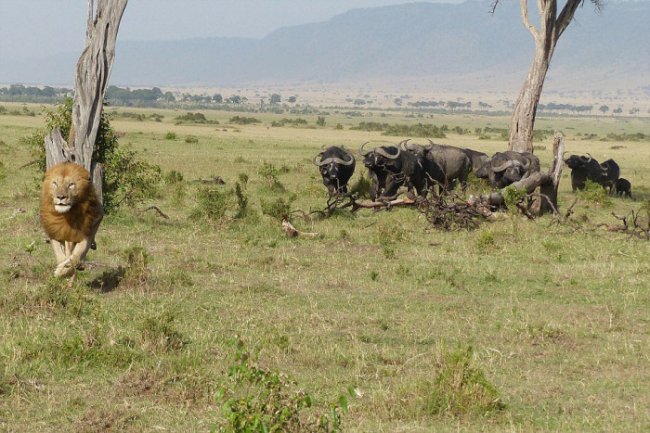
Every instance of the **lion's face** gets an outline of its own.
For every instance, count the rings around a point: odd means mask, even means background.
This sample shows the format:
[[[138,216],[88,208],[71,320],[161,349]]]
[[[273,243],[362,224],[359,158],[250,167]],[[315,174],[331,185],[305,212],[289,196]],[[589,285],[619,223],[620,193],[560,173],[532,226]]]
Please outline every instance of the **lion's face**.
[[[67,212],[77,203],[87,198],[88,196],[90,185],[88,172],[82,167],[76,164],[70,163],[57,165],[55,170],[50,170],[47,174],[45,181],[44,187],[48,189],[55,211],[62,214]]]

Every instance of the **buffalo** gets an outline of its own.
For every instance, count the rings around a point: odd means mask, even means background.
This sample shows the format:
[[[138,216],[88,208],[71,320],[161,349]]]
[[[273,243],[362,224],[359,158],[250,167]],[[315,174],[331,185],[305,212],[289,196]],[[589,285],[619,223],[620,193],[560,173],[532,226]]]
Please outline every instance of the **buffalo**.
[[[619,177],[615,182],[614,185],[614,189],[616,194],[620,196],[626,196],[630,198],[632,198],[631,191],[631,184],[627,179]]]
[[[470,159],[473,172],[479,177],[479,172],[484,165],[490,158],[487,154],[482,152],[467,148],[461,148]],[[487,178],[487,173],[485,173],[485,178]]]
[[[601,184],[604,188],[609,189],[610,194],[613,194],[616,181],[619,179],[620,173],[620,169],[617,163],[613,159],[609,159],[600,164],[604,171],[603,176],[601,180]]]
[[[487,174],[487,177],[493,187],[503,188],[513,183],[529,177],[532,173],[539,172],[540,168],[540,163],[538,158],[530,152],[505,151],[496,153],[481,167],[479,175]]]
[[[410,144],[406,144],[407,140],[401,143],[405,149],[410,151],[420,158],[421,163],[425,169],[429,182],[440,184],[440,191],[447,191],[452,190],[455,186],[456,181],[460,182],[464,191],[466,188],[468,175],[472,168],[472,164],[470,158],[462,149],[452,146],[435,144],[429,139],[429,145]]]
[[[601,164],[594,158],[590,155],[587,156],[573,155],[563,161],[571,170],[571,182],[573,191],[584,189],[587,180],[597,183],[606,188],[612,188],[619,176],[620,171],[618,165],[612,160],[608,160]]]
[[[348,151],[342,147],[336,146],[331,146],[319,153],[313,160],[314,164],[318,166],[323,180],[323,184],[327,187],[330,196],[347,193],[347,185],[354,172],[356,163],[353,155]]]
[[[366,143],[359,148],[359,153],[363,158],[363,162],[370,172],[371,180],[371,186],[370,195],[373,200],[382,199],[391,199],[396,197],[400,186],[405,186],[410,193],[414,188],[420,197],[426,196],[427,190],[427,183],[426,166],[415,153],[402,150],[400,146],[382,146],[369,150],[364,150]]]

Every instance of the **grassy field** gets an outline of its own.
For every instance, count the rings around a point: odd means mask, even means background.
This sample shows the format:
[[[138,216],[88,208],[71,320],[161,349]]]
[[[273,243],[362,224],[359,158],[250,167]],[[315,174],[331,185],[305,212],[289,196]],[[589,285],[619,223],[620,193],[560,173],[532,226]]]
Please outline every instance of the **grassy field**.
[[[616,158],[623,176],[631,180],[635,201],[580,195],[570,220],[558,225],[549,215],[532,222],[508,212],[473,231],[443,232],[433,230],[416,210],[339,212],[327,219],[307,221],[294,213],[293,224],[300,230],[320,234],[314,238],[286,238],[278,220],[262,212],[262,204],[291,199],[290,209],[307,211],[324,208],[327,194],[311,161],[322,145],[342,144],[354,150],[365,141],[393,143],[405,138],[349,129],[362,121],[397,123],[422,122],[470,129],[471,134],[448,133],[441,142],[492,152],[505,149],[505,142],[496,135],[479,141],[475,128],[507,128],[507,117],[467,115],[440,115],[411,118],[395,113],[349,117],[332,111],[323,127],[315,127],[316,116],[303,116],[309,127],[270,127],[271,122],[288,116],[255,113],[203,112],[214,124],[176,124],[174,119],[185,112],[113,108],[109,111],[163,115],[160,122],[115,116],[111,124],[120,134],[120,146],[130,146],[167,174],[173,170],[182,173],[183,181],[162,183],[157,199],[106,216],[97,236],[98,250],[89,254],[90,265],[71,286],[51,278],[55,259],[38,224],[37,174],[28,147],[19,140],[44,126],[43,107],[29,106],[37,115],[1,115],[0,125],[0,432],[208,431],[227,424],[222,406],[229,396],[263,396],[269,374],[282,385],[269,394],[273,405],[295,405],[294,393],[307,392],[315,401],[302,420],[328,412],[341,396],[352,391],[347,412],[339,408],[343,432],[650,431],[650,242],[605,230],[597,224],[619,224],[611,213],[623,215],[643,207],[650,197],[650,119],[540,117],[537,128],[564,131],[569,152],[588,152],[600,160]],[[220,219],[193,218],[201,204],[198,192],[206,186],[194,181],[221,175],[226,185],[210,187],[223,192],[229,211]],[[249,214],[235,219],[232,190],[237,182],[245,183]],[[574,202],[566,168],[560,190],[561,211]],[[552,137],[536,143],[543,167],[548,167]],[[233,364],[264,379],[252,384],[232,373]],[[610,134],[643,134],[646,141],[600,140]],[[259,118],[258,125],[233,125],[229,119],[237,114]],[[283,191],[260,173],[261,167],[274,168]],[[170,219],[143,209],[156,204]],[[252,353],[248,361],[237,360],[238,350]],[[358,166],[353,183],[364,171]]]

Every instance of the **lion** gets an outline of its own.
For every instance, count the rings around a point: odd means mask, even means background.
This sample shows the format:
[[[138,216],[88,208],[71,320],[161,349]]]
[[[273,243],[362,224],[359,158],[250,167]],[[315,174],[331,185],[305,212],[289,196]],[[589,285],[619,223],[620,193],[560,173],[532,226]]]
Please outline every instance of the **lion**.
[[[103,209],[90,178],[89,172],[83,166],[70,162],[65,162],[54,165],[46,172],[43,184],[40,206],[40,219],[42,227],[49,238],[53,248],[57,264],[54,275],[58,277],[66,277],[72,275],[84,259],[93,242],[103,216]]]

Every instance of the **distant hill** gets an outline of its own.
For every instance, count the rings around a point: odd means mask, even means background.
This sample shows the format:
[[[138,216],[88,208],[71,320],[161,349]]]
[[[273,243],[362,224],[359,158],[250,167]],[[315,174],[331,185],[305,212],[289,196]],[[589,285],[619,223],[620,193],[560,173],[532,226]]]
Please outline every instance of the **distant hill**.
[[[494,15],[488,14],[490,2],[470,1],[461,4],[414,3],[377,8],[352,10],[324,22],[279,29],[262,39],[219,38],[148,42],[118,41],[116,60],[111,81],[115,85],[169,86],[174,85],[237,86],[252,84],[397,82],[423,79],[448,86],[502,90],[520,86],[532,57],[533,40],[520,20],[518,2],[509,1],[501,2]],[[599,15],[588,1],[576,14],[575,20],[560,40],[546,84],[559,89],[640,88],[650,84],[650,1],[636,2],[608,2]],[[0,67],[0,82],[71,84],[73,67],[79,53],[62,53],[49,58],[18,62],[1,62]]]

